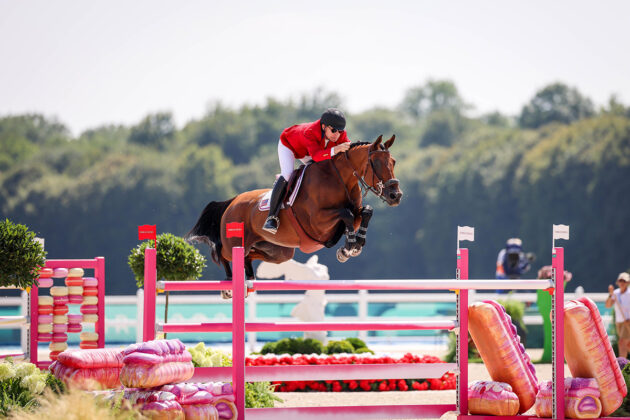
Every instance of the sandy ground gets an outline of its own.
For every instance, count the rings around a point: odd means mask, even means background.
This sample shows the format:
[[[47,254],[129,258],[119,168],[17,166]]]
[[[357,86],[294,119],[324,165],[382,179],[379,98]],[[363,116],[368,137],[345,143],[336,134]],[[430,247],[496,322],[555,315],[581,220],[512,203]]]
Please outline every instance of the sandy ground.
[[[285,401],[282,403],[276,403],[276,407],[319,406],[379,405],[431,404],[455,404],[455,390],[445,391],[407,391],[369,392],[311,393],[276,393],[277,396]],[[470,364],[468,369],[469,381],[480,380],[491,380],[484,364]],[[552,364],[535,364],[538,380],[552,380]],[[441,417],[442,420],[457,420],[456,412],[448,412]],[[528,353],[533,360],[541,356],[542,350],[528,350]],[[571,376],[566,365],[565,364],[565,376]],[[534,414],[533,408],[525,414]]]

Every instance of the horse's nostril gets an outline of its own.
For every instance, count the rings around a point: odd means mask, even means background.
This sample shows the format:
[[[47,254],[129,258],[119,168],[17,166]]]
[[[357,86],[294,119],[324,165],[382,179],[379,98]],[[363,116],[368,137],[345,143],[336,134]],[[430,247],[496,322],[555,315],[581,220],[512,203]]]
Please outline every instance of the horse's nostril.
[[[394,200],[397,198],[397,194],[395,193],[390,193],[390,197],[393,201]]]

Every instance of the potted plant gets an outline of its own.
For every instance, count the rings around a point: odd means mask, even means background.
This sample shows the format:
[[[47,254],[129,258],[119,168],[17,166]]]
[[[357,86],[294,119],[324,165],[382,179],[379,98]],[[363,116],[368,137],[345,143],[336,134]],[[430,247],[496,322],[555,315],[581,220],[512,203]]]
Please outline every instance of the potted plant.
[[[156,255],[157,279],[176,281],[197,280],[202,274],[204,267],[206,267],[206,258],[193,246],[188,243],[182,238],[169,233],[164,233],[157,236]],[[153,246],[152,241],[145,241],[133,249],[128,259],[128,263],[135,277],[136,283],[139,288],[144,286],[144,258],[146,248]],[[167,290],[166,295],[165,318],[165,323],[167,322],[169,293]]]
[[[6,218],[5,221],[0,221],[0,287],[14,287],[26,289],[36,284],[40,270],[45,264],[46,253],[41,243],[35,240],[35,233],[28,230],[25,225],[15,224]]]

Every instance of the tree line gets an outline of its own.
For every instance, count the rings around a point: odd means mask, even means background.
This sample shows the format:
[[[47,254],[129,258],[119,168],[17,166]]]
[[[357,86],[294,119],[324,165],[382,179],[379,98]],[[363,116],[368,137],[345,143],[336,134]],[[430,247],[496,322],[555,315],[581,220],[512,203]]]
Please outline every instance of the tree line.
[[[336,262],[333,249],[321,250],[320,261],[328,265],[332,278],[448,278],[454,275],[456,226],[469,225],[476,227],[476,243],[466,245],[471,249],[471,277],[493,278],[496,256],[508,237],[521,237],[525,249],[538,255],[533,269],[550,263],[551,226],[555,223],[571,224],[571,239],[566,245],[566,267],[575,275],[569,290],[581,284],[587,291],[603,292],[619,272],[628,269],[630,184],[630,109],[614,97],[600,109],[576,89],[557,82],[541,88],[515,117],[496,112],[472,117],[473,106],[463,99],[452,81],[432,80],[408,90],[398,106],[347,114],[349,138],[369,142],[381,134],[398,136],[391,150],[397,161],[396,172],[405,195],[399,208],[386,208],[370,195],[367,200],[375,209],[363,255],[344,264]],[[244,105],[234,109],[215,102],[202,117],[177,127],[170,112],[152,113],[133,126],[111,125],[92,128],[74,137],[59,120],[35,114],[0,117],[0,217],[25,224],[45,239],[49,258],[88,258],[106,256],[107,294],[132,294],[136,287],[126,259],[137,242],[137,225],[156,224],[159,231],[182,236],[192,227],[207,201],[227,199],[242,191],[271,186],[278,168],[276,149],[279,133],[292,124],[316,120],[325,108],[345,106],[338,94],[319,89],[300,97],[284,100],[269,97],[263,105]],[[203,278],[221,278],[223,271],[210,262]],[[295,258],[303,262],[307,257],[298,252]]]

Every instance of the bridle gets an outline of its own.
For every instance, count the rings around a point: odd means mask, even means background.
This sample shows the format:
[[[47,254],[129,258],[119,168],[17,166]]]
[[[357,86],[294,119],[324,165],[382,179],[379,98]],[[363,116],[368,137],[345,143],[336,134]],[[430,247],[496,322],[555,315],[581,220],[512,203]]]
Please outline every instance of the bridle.
[[[385,150],[375,150],[373,151],[368,149],[368,158],[363,171],[362,175],[359,175],[348,157],[348,151],[344,152],[344,156],[353,171],[353,175],[358,179],[362,193],[362,198],[365,198],[369,190],[374,194],[385,203],[388,201],[383,197],[384,190],[390,186],[399,184],[399,180],[395,177],[384,182],[376,173],[373,162],[371,158],[372,154],[379,153],[390,153]],[[339,171],[333,161],[333,165],[342,181],[348,197],[351,202],[353,201],[350,196],[348,189]],[[368,169],[368,165],[370,167],[372,174],[372,186],[365,181]],[[374,183],[375,178],[379,181]]]

